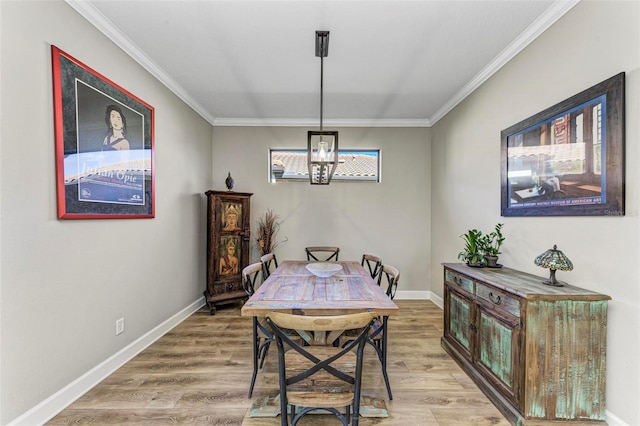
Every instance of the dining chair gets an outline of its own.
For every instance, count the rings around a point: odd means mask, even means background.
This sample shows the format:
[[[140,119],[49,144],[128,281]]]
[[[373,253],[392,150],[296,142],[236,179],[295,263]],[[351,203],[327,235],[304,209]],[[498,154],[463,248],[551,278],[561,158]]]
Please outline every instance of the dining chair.
[[[382,371],[390,401],[392,399],[392,395],[387,370],[387,344],[388,340],[387,331],[386,318],[377,317],[372,326],[372,330],[369,334],[367,340],[375,349],[381,364]],[[382,266],[378,276],[378,283],[383,289],[387,287],[385,292],[392,301],[395,296],[400,273],[396,267],[387,264]]]
[[[278,367],[281,413],[281,425],[288,426],[290,417],[292,426],[297,424],[301,417],[312,411],[326,411],[337,417],[344,426],[348,426],[350,421],[352,426],[358,425],[364,350],[366,341],[375,313],[365,312],[335,316],[310,316],[273,312],[267,315],[266,321],[274,332],[278,351]],[[361,329],[360,334],[343,347],[337,347],[332,344],[348,329]],[[297,341],[292,339],[285,330],[296,330],[303,340]],[[345,407],[345,416],[339,410]]]
[[[395,296],[400,275],[399,270],[393,266],[389,265],[383,265],[383,266],[378,277],[378,283],[382,288],[386,288],[385,293],[393,300]]]
[[[274,341],[272,331],[264,318],[260,318],[253,316],[253,329],[254,335],[253,342],[253,371],[249,393],[249,398],[251,398],[257,375],[258,369],[263,367],[264,361],[267,355],[270,344]],[[256,262],[245,267],[242,271],[242,284],[246,294],[250,297],[254,294],[259,276],[263,271],[263,262]]]
[[[375,350],[381,364],[382,372],[390,401],[393,398],[387,371],[387,345],[388,337],[386,332],[387,328],[387,318],[378,316],[374,320],[366,340]],[[399,282],[400,273],[398,269],[390,265],[383,265],[378,274],[378,285],[385,289],[385,292],[392,301],[395,296],[398,280]],[[345,335],[346,339],[343,344],[343,346],[349,343],[360,330],[350,330]]]
[[[307,257],[308,262],[312,260],[319,261],[319,260],[328,261],[333,260],[338,261],[338,258],[340,249],[339,247],[325,246],[314,246],[310,247],[306,247],[305,250]],[[320,260],[318,257],[320,253],[324,253],[324,256],[320,256]]]
[[[274,252],[263,255],[260,260],[263,266],[263,279],[267,279],[269,276],[278,266],[277,259]]]
[[[369,254],[363,254],[362,258],[361,265],[367,269],[373,279],[377,282],[378,278],[382,268],[382,259],[377,256]]]

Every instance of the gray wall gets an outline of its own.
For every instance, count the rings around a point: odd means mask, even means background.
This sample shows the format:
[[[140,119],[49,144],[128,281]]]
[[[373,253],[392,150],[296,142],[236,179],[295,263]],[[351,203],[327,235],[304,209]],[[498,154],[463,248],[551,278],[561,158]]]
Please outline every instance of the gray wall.
[[[630,425],[640,425],[640,369],[637,361],[640,357],[640,262],[639,202],[640,178],[637,165],[640,161],[639,138],[640,68],[640,2],[593,2],[580,3],[462,103],[432,128],[432,167],[433,185],[432,212],[432,290],[442,296],[442,270],[436,266],[443,261],[454,261],[464,242],[458,237],[472,227],[490,231],[497,222],[504,222],[505,241],[501,264],[543,276],[549,272],[532,264],[535,257],[555,244],[574,262],[574,271],[558,273],[558,278],[574,285],[605,293],[612,297],[609,307],[607,366],[607,410]],[[506,218],[500,216],[500,131],[622,71],[626,73],[626,217],[526,217]]]
[[[1,377],[0,424],[5,424],[30,409],[201,297],[204,286],[204,207],[202,194],[210,185],[212,127],[201,118],[66,4],[60,1],[24,2],[1,1],[1,99],[0,192]],[[52,81],[50,45],[55,45],[155,107],[155,126],[156,218],[132,220],[85,220],[61,221],[56,218]],[[125,316],[126,332],[116,337],[114,331],[115,319]]]
[[[430,129],[420,128],[391,129],[385,128],[339,128],[340,149],[380,148],[382,159],[382,183],[333,182],[328,186],[312,186],[305,182],[287,182],[275,184],[268,183],[268,148],[305,148],[307,139],[307,128],[276,128],[252,127],[238,128],[216,127],[214,131],[214,150],[213,171],[215,187],[220,190],[229,171],[236,180],[235,190],[253,192],[251,214],[254,228],[258,217],[270,208],[283,218],[279,236],[289,240],[276,249],[278,259],[304,259],[304,246],[321,245],[337,245],[341,248],[340,259],[360,259],[365,251],[382,257],[385,262],[398,267],[402,271],[401,290],[427,292],[430,266],[424,259],[430,257]],[[258,261],[258,253],[254,241],[253,260]]]

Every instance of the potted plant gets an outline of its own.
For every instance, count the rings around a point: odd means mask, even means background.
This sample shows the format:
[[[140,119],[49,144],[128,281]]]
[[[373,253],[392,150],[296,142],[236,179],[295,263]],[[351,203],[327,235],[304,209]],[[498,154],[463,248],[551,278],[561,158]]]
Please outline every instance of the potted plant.
[[[469,266],[480,267],[484,267],[484,255],[482,243],[483,239],[483,234],[481,230],[473,229],[460,236],[465,242],[464,250],[458,254],[458,259],[465,261]]]
[[[505,239],[501,231],[504,224],[498,222],[492,232],[485,234],[480,237],[480,243],[481,249],[484,255],[484,258],[488,267],[500,267],[497,263],[498,255],[501,254],[500,248]]]

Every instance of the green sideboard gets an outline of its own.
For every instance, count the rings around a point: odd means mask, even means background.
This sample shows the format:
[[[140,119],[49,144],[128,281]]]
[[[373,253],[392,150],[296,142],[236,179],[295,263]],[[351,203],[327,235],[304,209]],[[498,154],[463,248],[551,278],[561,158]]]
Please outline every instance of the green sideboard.
[[[553,287],[542,284],[544,278],[508,268],[474,268],[461,263],[444,263],[444,334],[441,340],[442,346],[461,366],[512,424],[521,425],[532,423],[569,421],[590,424],[605,424],[606,354],[606,333],[608,296],[573,286]]]

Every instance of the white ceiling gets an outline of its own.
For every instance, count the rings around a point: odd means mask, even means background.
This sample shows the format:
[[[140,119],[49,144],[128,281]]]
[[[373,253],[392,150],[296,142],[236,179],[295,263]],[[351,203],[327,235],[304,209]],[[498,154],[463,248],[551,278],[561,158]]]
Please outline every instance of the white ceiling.
[[[320,111],[320,58],[315,56],[315,30],[330,30],[329,55],[324,60],[324,126],[429,126],[433,124],[576,4],[578,0],[461,1],[429,0],[343,1],[149,0],[66,0],[70,5],[109,37],[213,125],[265,125],[318,126]]]

